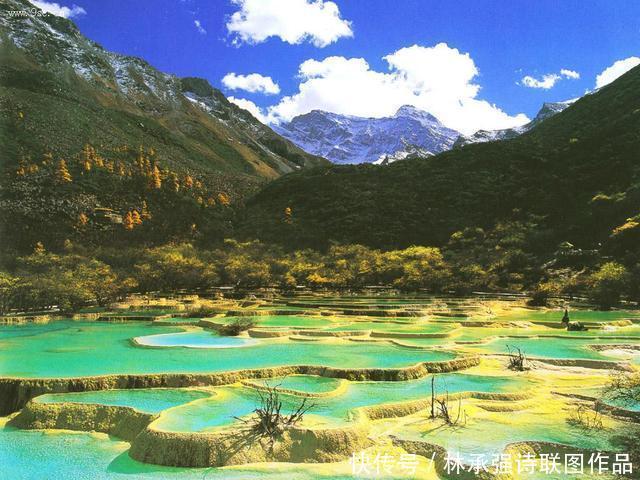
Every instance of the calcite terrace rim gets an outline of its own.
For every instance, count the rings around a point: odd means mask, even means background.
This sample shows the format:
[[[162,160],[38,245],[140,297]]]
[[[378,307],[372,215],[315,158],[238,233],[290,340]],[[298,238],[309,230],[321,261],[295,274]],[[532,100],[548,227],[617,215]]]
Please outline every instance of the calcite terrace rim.
[[[8,414],[19,410],[30,400],[36,396],[46,393],[61,393],[77,391],[164,387],[214,386],[227,385],[253,378],[269,378],[294,374],[309,374],[332,378],[342,378],[353,381],[373,380],[378,381],[400,381],[421,378],[429,374],[451,372],[477,366],[480,362],[480,356],[461,356],[450,360],[418,362],[409,366],[393,368],[377,368],[343,369],[331,367],[308,365],[299,365],[225,371],[206,373],[111,374],[94,376],[29,378],[25,377],[0,377],[0,414]]]

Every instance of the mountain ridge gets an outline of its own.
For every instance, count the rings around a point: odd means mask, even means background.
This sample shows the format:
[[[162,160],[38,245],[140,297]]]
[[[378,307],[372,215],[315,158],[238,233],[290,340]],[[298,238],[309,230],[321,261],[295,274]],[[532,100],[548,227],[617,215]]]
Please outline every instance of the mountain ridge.
[[[183,95],[183,80],[176,76],[159,71],[142,59],[110,52],[83,36],[72,21],[52,15],[37,17],[12,17],[3,13],[0,28],[6,40],[2,42],[2,85],[18,93],[30,89],[36,93],[49,95],[52,101],[62,98],[68,106],[71,101],[90,103],[95,110],[103,108],[129,116],[143,117],[141,122],[131,122],[123,132],[111,132],[112,137],[138,137],[139,142],[151,143],[162,154],[163,146],[169,149],[171,141],[182,144],[177,148],[172,148],[167,157],[180,157],[184,164],[213,171],[221,171],[260,178],[273,178],[309,164],[323,163],[321,159],[307,154],[276,134],[245,111],[227,101],[220,91],[210,86],[209,105],[217,104],[219,109],[207,111],[209,118],[203,116],[197,107]],[[30,3],[20,0],[6,0],[0,10],[25,9]],[[158,123],[156,132],[145,130],[145,119]],[[21,83],[30,74],[43,80]],[[157,141],[161,131],[170,141]],[[59,141],[60,154],[65,154],[65,144]],[[56,135],[48,135],[48,141],[55,144]],[[190,162],[190,157],[198,158],[197,162]],[[201,134],[208,130],[208,138]],[[194,121],[200,128],[194,130]],[[68,145],[72,138],[65,138]],[[65,88],[71,93],[65,95]],[[228,124],[233,121],[232,129]]]
[[[581,98],[563,111],[541,121],[529,131],[509,140],[468,145],[427,158],[411,158],[382,168],[370,165],[332,166],[291,174],[273,182],[248,201],[242,228],[245,235],[295,248],[323,248],[332,243],[357,243],[383,249],[420,245],[443,246],[457,233],[478,228],[486,238],[504,237],[506,226],[522,225],[526,231],[512,235],[548,256],[564,240],[585,249],[595,249],[618,242],[630,248],[623,240],[635,234],[640,216],[640,165],[637,160],[640,142],[640,69],[636,67],[599,91]],[[281,213],[287,207],[291,213],[284,224]]]
[[[324,159],[308,154],[235,105],[204,79],[182,78],[159,71],[142,59],[112,53],[83,36],[72,21],[52,15],[18,17],[9,15],[9,10],[32,10],[27,0],[6,0],[0,4],[0,223],[3,248],[29,251],[41,244],[54,250],[75,242],[90,245],[140,243],[154,244],[182,240],[218,241],[232,231],[233,208],[267,181],[296,170],[329,163]]]
[[[371,163],[383,160],[387,157],[402,157],[402,152],[412,152],[419,151],[425,154],[435,154],[451,148],[459,132],[445,127],[431,114],[409,105],[403,105],[390,117],[361,117],[334,113],[316,109],[293,118],[290,122],[274,126],[274,130],[297,145],[304,150],[328,159],[335,163]]]
[[[532,121],[524,125],[507,129],[493,130],[480,130],[470,135],[460,135],[454,143],[453,148],[457,148],[474,143],[480,143],[503,140],[514,138],[527,132],[543,121],[561,112],[579,99],[578,98],[560,102],[544,102],[542,106]]]

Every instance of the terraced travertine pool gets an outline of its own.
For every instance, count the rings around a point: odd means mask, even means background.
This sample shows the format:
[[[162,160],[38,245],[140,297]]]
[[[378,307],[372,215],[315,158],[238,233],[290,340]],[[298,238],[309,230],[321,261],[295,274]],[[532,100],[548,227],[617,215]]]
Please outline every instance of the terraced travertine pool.
[[[179,389],[160,388],[152,389],[103,390],[79,392],[55,393],[41,395],[35,398],[33,402],[42,403],[76,403],[131,407],[142,412],[151,413],[158,413],[176,406],[193,402],[200,399],[209,397],[211,393],[196,389]]]
[[[640,421],[637,405],[607,403],[632,413],[625,418],[600,411],[598,428],[586,430],[575,417],[589,411],[614,372],[640,369],[640,315],[634,311],[598,312],[572,309],[570,317],[590,327],[587,331],[567,332],[560,323],[562,309],[524,309],[522,300],[411,296],[372,296],[350,297],[309,295],[255,302],[203,322],[180,314],[181,309],[169,308],[100,312],[101,321],[55,319],[46,323],[0,324],[0,401],[7,417],[0,418],[0,478],[221,478],[358,478],[348,457],[363,450],[368,457],[412,455],[403,442],[441,447],[469,463],[479,456],[503,456],[517,442],[593,451],[620,452],[617,437]],[[293,452],[263,453],[255,457],[255,445],[222,461],[218,453],[205,462],[200,452],[187,459],[191,468],[177,467],[176,451],[190,452],[204,437],[237,434],[259,405],[259,396],[272,386],[279,390],[283,413],[293,412],[306,397],[308,411],[297,428],[313,431],[315,454],[306,453],[304,437]],[[448,478],[427,456],[417,456],[417,473],[382,472],[374,478]],[[235,321],[239,316],[253,319],[253,327],[236,337],[220,336],[215,326]],[[508,370],[505,354],[516,346],[532,359],[524,372]],[[445,401],[457,423],[450,425],[440,416],[431,417],[432,384],[437,398]],[[161,456],[154,455],[154,435],[177,442]],[[16,386],[25,384],[24,394],[17,395]],[[126,442],[113,432],[128,432]],[[564,474],[553,478],[574,478]]]
[[[162,334],[181,332],[179,327],[159,327],[137,322],[124,323],[57,321],[31,329],[28,335],[20,335],[10,330],[21,330],[22,326],[2,326],[0,330],[9,330],[7,334],[0,335],[0,376],[15,377],[72,377],[123,373],[140,374],[146,373],[211,372],[300,364],[340,367],[346,365],[355,368],[378,367],[399,367],[426,361],[444,360],[454,357],[453,353],[437,351],[417,351],[384,344],[338,341],[329,347],[320,343],[294,342],[283,339],[261,339],[248,345],[239,342],[236,346],[244,348],[226,348],[218,350],[214,354],[203,349],[145,348],[133,344],[131,340],[138,337],[153,337]],[[216,339],[215,332],[204,332],[199,338],[209,337],[213,340],[228,342],[239,339]],[[174,343],[183,343],[180,336],[173,336]]]

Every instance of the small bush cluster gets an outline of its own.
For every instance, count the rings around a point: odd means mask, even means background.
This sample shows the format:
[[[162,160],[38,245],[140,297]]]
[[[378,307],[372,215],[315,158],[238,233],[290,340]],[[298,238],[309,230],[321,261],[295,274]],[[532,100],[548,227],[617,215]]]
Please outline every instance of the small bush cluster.
[[[237,336],[241,333],[250,329],[255,326],[255,322],[250,318],[246,317],[242,317],[234,320],[232,322],[221,327],[218,331],[221,335],[228,336]]]

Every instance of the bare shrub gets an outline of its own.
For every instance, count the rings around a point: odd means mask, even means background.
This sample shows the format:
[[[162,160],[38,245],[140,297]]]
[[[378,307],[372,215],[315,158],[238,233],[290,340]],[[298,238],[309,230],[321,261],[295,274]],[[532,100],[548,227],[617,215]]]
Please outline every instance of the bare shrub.
[[[247,419],[234,417],[246,425],[250,433],[258,437],[269,439],[272,448],[275,441],[283,434],[285,430],[294,426],[301,421],[306,413],[317,405],[308,402],[308,398],[305,396],[289,414],[282,413],[283,403],[280,397],[280,392],[277,386],[272,387],[267,385],[264,390],[257,390],[258,401],[259,405],[254,411],[254,415]]]
[[[458,410],[454,420],[450,407],[449,391],[447,390],[442,398],[436,398],[435,384],[436,376],[434,375],[431,380],[431,418],[441,417],[447,425],[453,426],[459,424],[462,415],[465,423],[466,423],[466,413],[462,409],[462,399],[458,398]]]
[[[618,372],[613,374],[603,389],[602,394],[603,400],[611,402],[621,406],[632,406],[640,404],[640,372]]]
[[[569,424],[586,431],[599,430],[603,428],[602,417],[600,410],[600,404],[595,401],[593,408],[583,404],[578,406],[571,414],[567,420]]]
[[[514,347],[507,345],[509,360],[508,368],[512,370],[519,371],[524,371],[527,369],[526,364],[526,357],[524,352],[518,347]]]
[[[451,411],[450,404],[449,393],[447,390],[445,394],[442,398],[437,398],[436,402],[438,410],[438,416],[444,420],[447,425],[452,426],[458,425],[462,419],[464,424],[466,424],[466,412],[463,411],[462,406],[462,400],[460,397],[458,400],[458,407],[457,412],[454,417]]]

